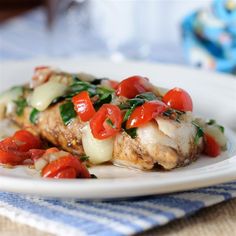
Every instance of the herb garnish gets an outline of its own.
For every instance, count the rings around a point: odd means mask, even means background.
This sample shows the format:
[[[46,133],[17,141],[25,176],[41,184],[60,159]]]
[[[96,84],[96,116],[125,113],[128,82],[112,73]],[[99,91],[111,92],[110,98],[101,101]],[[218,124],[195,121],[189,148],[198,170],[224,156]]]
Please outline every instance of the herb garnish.
[[[133,139],[135,139],[137,136],[137,128],[131,128],[129,129],[124,129],[125,132]]]
[[[96,95],[97,94],[99,98],[94,104],[95,111],[96,110],[97,110],[104,104],[110,103],[112,100],[112,95],[114,92],[114,90],[103,87],[97,87],[96,91]]]
[[[89,160],[89,156],[85,155],[83,155],[79,158],[80,160],[80,161],[84,162]]]
[[[68,102],[63,104],[59,106],[61,117],[65,125],[68,125],[72,120],[73,119],[76,117],[76,113],[74,109],[74,106],[72,102]]]
[[[157,100],[158,99],[156,95],[154,93],[150,92],[145,92],[147,93],[143,93],[136,96],[136,98],[145,99],[143,100],[150,101]]]
[[[196,146],[199,142],[200,138],[204,136],[204,132],[202,128],[194,121],[192,121],[192,124],[197,128],[197,132],[194,139],[194,143]]]
[[[106,123],[111,127],[114,129],[116,128],[115,124],[113,123],[111,119],[107,118],[109,119],[106,119]]]
[[[186,112],[177,110],[171,108],[167,109],[167,110],[163,112],[163,116],[165,116],[171,119],[176,121],[176,122],[180,123],[181,121],[180,119],[183,114],[186,114],[184,113]]]
[[[91,84],[91,83],[83,81],[77,81],[75,82],[71,85],[70,86],[68,94],[68,97],[72,97],[77,94],[83,91],[88,91],[89,95],[91,96],[95,96],[96,94],[96,86]]]
[[[25,107],[27,107],[28,104],[25,98],[21,98],[13,102],[15,103],[17,107],[16,108],[16,114],[19,116],[23,115],[23,114]]]
[[[32,124],[36,124],[38,120],[38,116],[40,112],[35,108],[34,107],[30,114],[30,117],[29,118]]]

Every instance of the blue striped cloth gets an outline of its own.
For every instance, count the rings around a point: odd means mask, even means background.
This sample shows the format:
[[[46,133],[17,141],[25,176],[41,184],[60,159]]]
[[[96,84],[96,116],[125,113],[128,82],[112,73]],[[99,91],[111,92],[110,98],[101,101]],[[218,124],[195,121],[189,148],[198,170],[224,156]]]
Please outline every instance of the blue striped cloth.
[[[184,192],[180,193],[123,200],[109,201],[90,201],[60,200],[46,199],[10,193],[0,192],[0,214],[18,222],[30,225],[44,231],[60,235],[66,235],[71,236],[76,235],[107,235],[112,236],[136,234],[152,228],[160,226],[179,218],[190,215],[203,208],[232,198],[236,196],[236,182],[207,188]],[[43,22],[44,18],[41,11],[36,11],[0,26],[0,60],[30,58],[38,56],[54,56],[73,55],[73,49],[77,46],[68,39],[67,28],[64,21],[57,26],[53,33],[47,34],[47,30],[44,26]],[[69,40],[72,43],[59,43],[65,39]],[[64,35],[60,34],[62,27]]]
[[[112,236],[127,235],[131,235],[142,232],[152,228],[161,226],[179,218],[190,215],[201,209],[230,199],[236,196],[236,182],[201,189],[173,194],[146,197],[112,201],[88,201],[66,200],[57,200],[26,196],[8,193],[0,193],[0,214],[4,215],[14,220],[54,234],[61,235],[75,236],[80,235],[107,235]]]

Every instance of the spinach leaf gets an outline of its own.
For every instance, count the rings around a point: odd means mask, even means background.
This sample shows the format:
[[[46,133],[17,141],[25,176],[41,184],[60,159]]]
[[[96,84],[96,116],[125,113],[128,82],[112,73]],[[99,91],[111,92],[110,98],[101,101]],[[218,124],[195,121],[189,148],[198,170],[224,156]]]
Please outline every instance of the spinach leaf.
[[[17,107],[16,108],[16,114],[19,116],[23,115],[23,114],[25,107],[27,107],[28,104],[25,98],[21,98],[13,102],[15,103]]]
[[[83,155],[79,158],[80,160],[80,161],[84,162],[89,160],[89,156],[85,155]]]
[[[77,94],[83,91],[88,91],[90,96],[95,96],[96,94],[96,86],[89,83],[89,82],[82,81],[78,81],[74,83],[70,86],[68,95],[71,97],[72,97]]]
[[[72,120],[73,119],[76,117],[76,113],[74,109],[74,106],[72,102],[66,102],[68,103],[63,103],[65,104],[60,105],[59,110],[60,108],[60,114],[63,121],[65,125],[68,125]]]
[[[145,100],[143,99],[137,98],[133,98],[135,99],[131,99],[127,101],[127,106],[125,106],[129,108],[128,109],[125,114],[123,121],[124,122],[126,122],[129,118],[132,113],[135,109],[135,108],[144,104],[145,102]]]
[[[150,92],[145,92],[147,93],[143,93],[136,96],[136,98],[145,99],[143,100],[149,101],[158,100],[158,99],[154,93]]]
[[[35,108],[31,111],[30,116],[30,118],[29,118],[32,124],[36,124],[38,120],[38,116],[40,112],[36,109]]]
[[[95,103],[94,101],[94,106],[95,110],[97,110],[104,104],[110,103],[112,100],[112,95],[114,92],[115,91],[104,87],[97,87],[96,91],[99,98],[98,99]]]

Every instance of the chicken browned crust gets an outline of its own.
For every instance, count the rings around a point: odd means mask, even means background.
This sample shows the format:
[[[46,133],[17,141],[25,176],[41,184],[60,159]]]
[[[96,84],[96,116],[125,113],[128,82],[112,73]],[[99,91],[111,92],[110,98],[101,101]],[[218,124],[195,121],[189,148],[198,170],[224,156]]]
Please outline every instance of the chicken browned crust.
[[[61,118],[60,114],[59,107],[62,104],[60,103],[50,107],[46,110],[40,113],[37,124],[33,125],[29,120],[30,113],[32,109],[30,108],[26,108],[23,115],[19,116],[12,114],[11,119],[18,124],[21,128],[26,128],[32,132],[37,134],[54,145],[59,147],[71,153],[80,155],[84,153],[82,145],[82,136],[81,129],[83,125],[77,118],[72,121],[69,125],[65,126]]]

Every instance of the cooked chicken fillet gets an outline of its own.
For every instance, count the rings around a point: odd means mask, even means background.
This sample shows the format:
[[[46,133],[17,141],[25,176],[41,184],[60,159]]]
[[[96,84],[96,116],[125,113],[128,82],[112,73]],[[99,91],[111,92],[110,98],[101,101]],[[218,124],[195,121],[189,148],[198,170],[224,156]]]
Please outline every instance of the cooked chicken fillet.
[[[21,127],[26,128],[40,135],[44,139],[61,148],[69,152],[80,155],[84,153],[82,145],[81,128],[83,126],[78,119],[74,119],[69,125],[65,126],[61,118],[59,110],[60,103],[49,108],[43,112],[41,112],[38,121],[36,125],[33,125],[29,120],[29,115],[31,111],[31,108],[26,108],[23,116],[12,115],[11,118],[14,121]]]
[[[144,170],[151,170],[155,165],[159,165],[168,170],[191,163],[196,159],[198,154],[202,151],[203,145],[202,139],[199,140],[198,145],[193,142],[197,131],[195,126],[192,124],[193,118],[191,113],[181,114],[180,120],[171,119],[171,117],[159,116],[154,120],[142,126],[137,129],[137,137],[133,139],[126,132],[122,131],[115,137],[112,162],[116,165],[120,165],[128,167],[132,167]],[[44,139],[61,148],[74,154],[84,154],[84,150],[82,144],[82,128],[87,124],[80,121],[78,117],[72,120],[70,124],[66,126],[63,122],[60,113],[59,108],[62,103],[57,103],[56,105],[52,105],[40,113],[38,119],[37,124],[33,125],[29,120],[32,107],[25,107],[23,116],[17,116],[14,111],[8,116],[21,127],[29,129],[38,134]],[[48,80],[52,80],[63,84],[69,86],[73,79],[71,74],[54,71],[47,69],[43,73],[39,74],[37,80],[33,78],[32,88],[34,88]],[[76,75],[85,80],[91,80],[95,78],[85,74],[78,74]],[[122,97],[113,99],[112,103],[118,105],[123,102]]]
[[[202,140],[200,140],[199,144],[195,146],[194,139],[197,130],[191,122],[192,120],[190,115],[184,115],[184,116],[180,123],[170,119],[158,117],[156,121],[150,122],[137,130],[137,138],[133,139],[124,132],[118,135],[115,140],[113,160],[112,160],[114,164],[141,169],[152,169],[156,163],[157,164],[163,167],[167,170],[186,165],[192,162],[197,158],[197,154],[201,152],[202,148]]]

